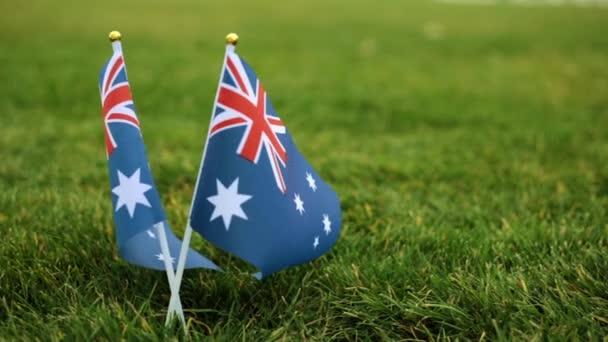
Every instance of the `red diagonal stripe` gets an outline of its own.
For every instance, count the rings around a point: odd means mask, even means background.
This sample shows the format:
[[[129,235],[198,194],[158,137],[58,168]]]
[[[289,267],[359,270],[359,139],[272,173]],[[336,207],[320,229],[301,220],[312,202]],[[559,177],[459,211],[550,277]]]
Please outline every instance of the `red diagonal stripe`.
[[[241,118],[233,118],[221,122],[213,126],[211,130],[210,134],[213,134],[219,130],[232,126],[242,125],[240,124],[246,123],[246,120],[245,120]]]
[[[267,118],[270,124],[280,126],[284,126],[281,119],[269,116],[267,116]]]
[[[258,109],[246,98],[237,93],[230,89],[226,88],[221,88],[220,93],[218,97],[218,103],[222,105],[238,112],[250,118],[254,119],[253,115]]]
[[[112,113],[112,114],[108,116],[106,120],[108,121],[111,120],[122,120],[130,122],[134,124],[139,127],[139,121],[134,117],[130,115],[121,113]]]
[[[249,95],[246,87],[245,86],[243,81],[236,67],[232,61],[230,57],[227,57],[227,64],[239,87],[241,91],[242,91],[246,94]]]
[[[266,135],[270,141],[274,151],[278,156],[283,163],[287,162],[286,161],[286,157],[287,157],[285,149],[282,146],[278,139],[278,138],[274,132],[269,133],[271,134],[267,133]]]
[[[108,111],[118,104],[123,102],[132,100],[132,95],[128,84],[126,84],[112,90],[107,96],[103,104],[103,110],[104,116],[107,115]]]
[[[109,88],[112,83],[112,81],[118,71],[118,70],[123,64],[123,58],[121,55],[116,61],[114,65],[113,65],[105,84],[104,93],[108,91]]]
[[[271,160],[272,165],[274,168],[279,180],[280,186],[281,191],[284,193],[286,192],[286,185],[285,185],[281,170],[277,160],[275,154],[272,154],[272,162]]]

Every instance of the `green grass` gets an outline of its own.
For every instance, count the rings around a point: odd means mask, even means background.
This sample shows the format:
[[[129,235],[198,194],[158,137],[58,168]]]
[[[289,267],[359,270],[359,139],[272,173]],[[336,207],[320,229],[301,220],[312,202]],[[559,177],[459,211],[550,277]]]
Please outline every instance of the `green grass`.
[[[179,339],[181,331],[162,329],[170,293],[164,274],[132,266],[117,258],[96,74],[112,51],[105,35],[112,29],[122,30],[129,75],[154,175],[173,228],[180,234],[185,223],[218,77],[225,33],[235,31],[242,36],[238,51],[254,66],[302,152],[341,196],[344,223],[340,241],[325,257],[258,282],[248,277],[249,267],[196,238],[192,244],[226,269],[226,274],[187,270],[182,291],[190,338],[210,337],[220,340],[279,340],[516,339],[558,339],[606,340],[608,328],[608,8],[467,6],[399,1],[313,1],[216,3],[197,1],[62,2],[38,0],[0,3],[0,226],[0,339]]]

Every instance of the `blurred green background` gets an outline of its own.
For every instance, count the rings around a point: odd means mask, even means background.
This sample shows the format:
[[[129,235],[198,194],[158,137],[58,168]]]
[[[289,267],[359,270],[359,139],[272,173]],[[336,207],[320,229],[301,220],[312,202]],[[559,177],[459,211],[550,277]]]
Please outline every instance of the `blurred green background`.
[[[600,6],[495,3],[478,4],[396,1],[121,1],[33,1],[0,3],[0,170],[0,339],[159,339],[180,337],[180,330],[162,329],[170,292],[163,274],[130,266],[118,258],[115,244],[97,79],[99,70],[112,51],[106,36],[110,30],[120,30],[133,94],[155,179],[174,230],[183,232],[217,83],[226,33],[234,31],[241,36],[237,51],[253,66],[303,154],[341,196],[344,222],[341,240],[324,258],[280,273],[260,283],[249,278],[247,266],[198,239],[192,244],[227,270],[226,274],[187,271],[181,296],[189,318],[188,338],[264,340],[378,340],[455,338],[474,339],[602,339],[608,334],[607,236],[608,223],[608,8]]]

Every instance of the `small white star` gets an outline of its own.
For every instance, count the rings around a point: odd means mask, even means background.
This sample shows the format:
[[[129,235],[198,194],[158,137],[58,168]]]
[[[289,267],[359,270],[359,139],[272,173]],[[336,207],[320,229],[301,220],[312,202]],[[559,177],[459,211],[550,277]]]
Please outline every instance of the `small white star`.
[[[317,188],[315,179],[312,176],[309,172],[306,172],[306,179],[310,188],[314,191],[316,191]]]
[[[315,250],[319,244],[319,236],[315,236],[313,246]]]
[[[161,253],[155,255],[159,261],[164,261],[165,259],[164,260],[164,255]],[[170,260],[173,265],[175,262],[175,258],[171,257],[170,256]]]
[[[211,221],[221,216],[226,230],[228,230],[233,216],[236,216],[241,218],[247,220],[247,216],[241,207],[243,203],[252,198],[252,195],[238,194],[238,188],[239,178],[236,178],[231,185],[227,189],[217,178],[216,182],[217,188],[217,195],[208,197],[207,200],[212,203],[215,207],[210,220]]]
[[[304,202],[301,199],[299,195],[300,194],[295,194],[294,201],[294,202],[296,205],[296,210],[302,215],[305,210],[303,206]]]
[[[152,230],[148,230],[146,231],[148,235],[151,239],[155,239],[156,237],[154,233],[153,234]]]
[[[323,228],[327,236],[331,231],[331,222],[327,214],[323,214],[323,220],[324,228]]]
[[[140,169],[137,169],[130,177],[126,177],[119,169],[118,171],[119,185],[113,188],[112,191],[118,198],[115,211],[117,212],[121,207],[126,206],[130,216],[132,219],[137,203],[141,204],[150,208],[151,206],[144,194],[144,193],[153,188],[151,185],[140,182]]]

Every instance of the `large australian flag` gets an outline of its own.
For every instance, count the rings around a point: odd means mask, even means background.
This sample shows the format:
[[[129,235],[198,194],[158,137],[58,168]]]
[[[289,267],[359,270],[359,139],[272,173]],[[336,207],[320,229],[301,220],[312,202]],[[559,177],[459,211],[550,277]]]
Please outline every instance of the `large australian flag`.
[[[109,165],[109,169],[116,235],[121,257],[129,262],[145,267],[158,270],[165,270],[164,257],[160,247],[159,225],[164,224],[170,255],[170,261],[174,263],[180,251],[181,242],[168,226],[166,216],[153,180],[147,159],[139,122],[135,111],[129,84],[127,78],[125,63],[120,47],[120,42],[115,42],[115,52],[101,70],[99,84],[102,106],[106,148]],[[202,268],[217,269],[216,265],[196,252],[189,250],[186,268]]]
[[[303,263],[321,256],[334,245],[339,236],[341,224],[341,213],[338,196],[299,152],[284,124],[275,111],[264,88],[250,66],[234,52],[234,46],[228,46],[215,103],[191,212],[190,221],[191,227],[213,244],[255,265],[261,271],[257,276],[261,278],[290,266]]]

